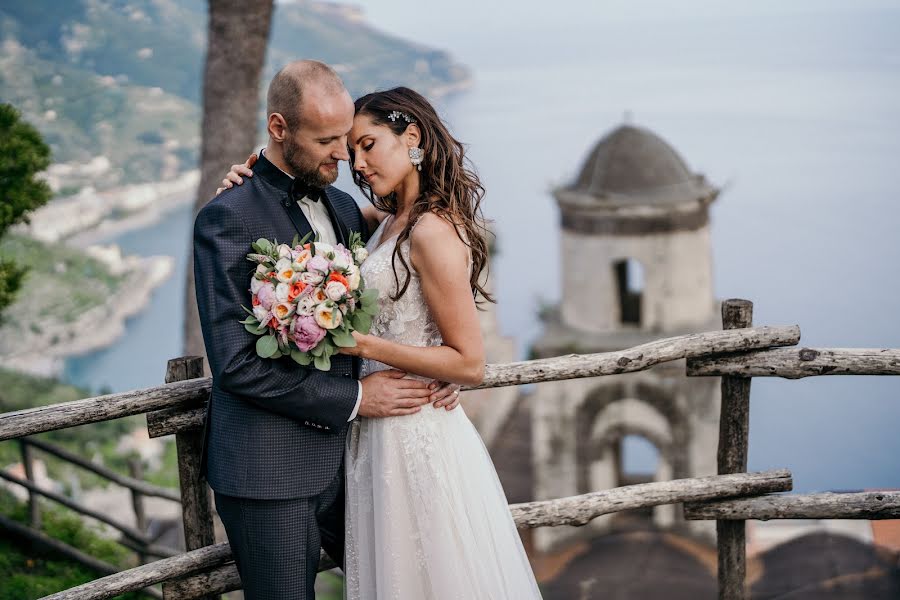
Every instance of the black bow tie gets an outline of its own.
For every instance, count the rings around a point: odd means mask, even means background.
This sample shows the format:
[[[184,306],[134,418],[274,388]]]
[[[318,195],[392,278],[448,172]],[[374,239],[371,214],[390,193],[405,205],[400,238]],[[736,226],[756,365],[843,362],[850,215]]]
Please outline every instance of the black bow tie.
[[[314,202],[318,202],[324,193],[323,189],[318,187],[307,185],[295,178],[291,186],[290,196],[293,200],[297,201],[305,197],[309,198],[310,201]]]

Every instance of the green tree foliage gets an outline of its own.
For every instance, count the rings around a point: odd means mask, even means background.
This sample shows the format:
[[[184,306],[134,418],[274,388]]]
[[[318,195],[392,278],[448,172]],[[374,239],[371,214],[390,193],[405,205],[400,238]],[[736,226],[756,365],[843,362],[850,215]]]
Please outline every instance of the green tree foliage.
[[[20,119],[18,111],[9,104],[0,104],[0,237],[11,225],[27,219],[27,213],[44,204],[51,198],[50,186],[35,177],[37,173],[46,169],[50,161],[50,150],[34,127]],[[9,305],[25,274],[25,269],[7,260],[0,260],[0,312]]]
[[[0,537],[0,600],[27,600],[41,597],[80,585],[98,578],[99,574],[86,567],[60,556],[36,552],[26,543],[5,535]],[[132,553],[110,539],[101,536],[96,528],[85,524],[78,516],[64,509],[42,503],[42,528],[44,533],[103,561],[125,569],[135,566]],[[27,508],[4,490],[0,490],[0,514],[24,524],[27,520]],[[144,597],[136,592],[116,597],[125,600],[136,600]]]

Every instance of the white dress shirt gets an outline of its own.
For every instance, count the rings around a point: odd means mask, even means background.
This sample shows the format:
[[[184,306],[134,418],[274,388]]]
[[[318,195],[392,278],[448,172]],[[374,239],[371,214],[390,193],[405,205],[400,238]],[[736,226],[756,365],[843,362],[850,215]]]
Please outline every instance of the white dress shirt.
[[[337,240],[333,226],[327,209],[323,201],[314,201],[305,196],[297,201],[302,212],[312,228],[314,233],[317,237],[318,241],[332,245],[337,245]],[[362,387],[361,382],[358,382],[359,389],[355,406],[348,420],[351,421],[355,419],[358,413],[362,398]],[[283,171],[282,172],[292,179],[295,177]],[[264,152],[260,150],[260,156]]]

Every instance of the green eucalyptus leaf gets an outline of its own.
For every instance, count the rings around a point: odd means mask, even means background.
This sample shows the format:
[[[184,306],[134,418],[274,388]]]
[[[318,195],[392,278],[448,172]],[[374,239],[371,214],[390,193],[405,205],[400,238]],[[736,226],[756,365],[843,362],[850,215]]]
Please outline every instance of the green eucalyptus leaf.
[[[312,363],[313,359],[308,352],[302,352],[298,350],[293,350],[291,353],[291,357],[294,361],[303,366],[307,366]]]
[[[315,358],[314,362],[315,366],[318,370],[325,371],[329,371],[331,367],[330,357],[326,356],[320,356]]]
[[[353,326],[355,330],[363,334],[368,334],[371,328],[372,322],[371,316],[364,311],[356,311],[353,316]]]
[[[342,329],[332,334],[332,341],[336,346],[344,348],[354,347],[357,345],[355,339],[349,331]]]
[[[262,337],[257,340],[256,347],[257,354],[263,358],[271,358],[278,350],[278,343],[274,335],[267,335]]]

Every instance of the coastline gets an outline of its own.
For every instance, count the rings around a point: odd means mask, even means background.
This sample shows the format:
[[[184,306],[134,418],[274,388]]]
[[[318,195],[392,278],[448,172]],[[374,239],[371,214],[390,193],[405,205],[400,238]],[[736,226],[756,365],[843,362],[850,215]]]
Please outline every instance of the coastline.
[[[77,248],[84,248],[128,231],[149,226],[159,221],[170,212],[192,202],[199,179],[199,170],[192,169],[167,182],[136,184],[99,192],[88,186],[73,196],[52,201],[30,215],[29,223],[16,226],[13,231],[47,243],[62,242]]]
[[[67,246],[102,263],[112,275],[122,278],[115,292],[98,304],[81,313],[71,322],[41,322],[38,328],[27,322],[15,332],[15,344],[0,344],[0,366],[46,377],[61,376],[66,359],[103,349],[113,344],[125,334],[127,320],[146,309],[155,290],[174,274],[176,258],[171,256],[123,256],[118,246],[102,242],[127,232],[145,228],[158,223],[170,213],[193,202],[194,191],[199,178],[199,171],[191,170],[168,182],[134,185],[97,192],[91,188],[86,188],[74,196],[53,201],[33,214],[29,223],[15,227],[16,233],[46,244]]]
[[[0,365],[15,370],[46,377],[57,377],[61,374],[67,358],[84,354],[108,347],[124,334],[127,319],[143,311],[149,303],[156,288],[172,275],[174,268],[174,258],[166,256],[154,256],[148,257],[129,256],[121,258],[127,271],[119,290],[127,290],[128,302],[121,301],[118,294],[110,297],[102,304],[95,306],[80,314],[74,322],[45,328],[41,332],[27,331],[18,339],[15,350],[0,355]],[[62,340],[54,343],[54,338]]]

